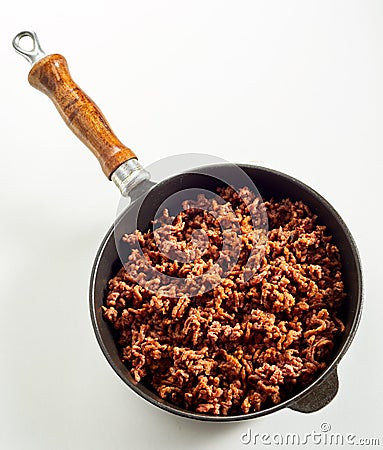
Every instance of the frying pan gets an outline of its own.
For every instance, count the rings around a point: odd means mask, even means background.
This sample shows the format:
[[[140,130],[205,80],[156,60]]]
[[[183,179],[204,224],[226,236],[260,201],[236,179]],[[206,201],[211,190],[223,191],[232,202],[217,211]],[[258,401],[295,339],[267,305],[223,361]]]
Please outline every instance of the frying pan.
[[[130,198],[130,204],[122,213],[108,231],[98,251],[92,271],[89,296],[91,318],[98,342],[106,358],[114,370],[127,385],[140,396],[161,409],[188,418],[209,421],[231,421],[249,419],[265,415],[286,407],[305,413],[316,411],[328,404],[336,395],[338,388],[337,366],[352,342],[361,317],[363,295],[361,265],[357,248],[350,232],[340,216],[324,198],[304,183],[288,175],[268,168],[248,165],[216,164],[191,170],[164,180],[157,185],[151,181],[149,173],[141,166],[132,150],[122,144],[116,137],[99,109],[71,78],[66,61],[63,56],[57,54],[45,55],[34,32],[25,31],[18,34],[13,41],[14,49],[32,64],[28,79],[31,85],[44,93],[50,98],[69,127],[96,156],[105,175],[116,184],[123,196]],[[221,184],[221,180],[232,179],[236,169],[255,184],[262,198],[268,199],[273,197],[277,200],[288,197],[292,200],[302,200],[327,228],[339,250],[343,267],[342,271],[347,297],[340,314],[346,328],[336,347],[332,360],[324,371],[306,388],[292,397],[277,405],[257,412],[227,416],[212,416],[188,411],[161,399],[142,382],[135,383],[129,369],[121,361],[111,328],[103,319],[101,307],[104,303],[108,281],[121,267],[120,237],[125,233],[133,232],[137,228],[145,232],[149,227],[154,213],[167,198],[180,191],[195,188],[213,191]],[[32,50],[25,50],[20,43],[23,37],[31,38],[33,45]]]

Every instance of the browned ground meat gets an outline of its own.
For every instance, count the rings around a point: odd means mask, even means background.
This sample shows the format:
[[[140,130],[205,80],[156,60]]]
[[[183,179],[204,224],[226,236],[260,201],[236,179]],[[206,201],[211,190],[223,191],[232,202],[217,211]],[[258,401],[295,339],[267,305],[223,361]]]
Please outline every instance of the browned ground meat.
[[[326,233],[326,227],[316,224],[316,218],[305,204],[287,199],[280,201],[271,200],[262,204],[245,188],[240,190],[240,195],[227,188],[220,191],[221,197],[232,205],[242,234],[242,245],[238,262],[228,276],[212,290],[193,296],[175,297],[156,294],[156,279],[152,282],[150,290],[143,288],[134,281],[139,274],[139,257],[134,251],[125,265],[109,283],[109,291],[105,302],[104,317],[114,328],[122,359],[129,367],[135,380],[145,382],[162,398],[189,410],[214,415],[230,415],[258,411],[285,400],[311,382],[326,366],[333,355],[335,340],[344,330],[344,325],[337,315],[337,310],[345,297],[339,252]],[[194,263],[180,263],[163,256],[156,246],[154,232],[135,232],[146,257],[159,272],[181,277],[204,273],[217,258],[222,244],[219,227],[211,216],[196,208],[178,216],[175,220],[164,210],[163,223],[172,226],[178,242],[187,242],[194,228],[201,228],[209,233],[209,245],[207,254],[199,255]],[[254,233],[249,216],[250,208],[266,208],[269,225],[266,247],[256,274],[245,283],[242,277],[242,268],[253,242]],[[247,206],[240,200],[244,196],[251,200]],[[133,235],[125,235],[124,240],[129,243]]]

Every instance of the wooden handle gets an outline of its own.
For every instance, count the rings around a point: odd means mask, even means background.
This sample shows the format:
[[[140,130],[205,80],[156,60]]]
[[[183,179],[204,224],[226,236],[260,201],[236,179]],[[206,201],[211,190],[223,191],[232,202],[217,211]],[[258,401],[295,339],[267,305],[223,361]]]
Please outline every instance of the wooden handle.
[[[62,55],[53,54],[43,58],[34,64],[28,76],[29,83],[34,87],[44,93],[52,100],[60,114],[68,126],[75,134],[96,156],[106,176],[110,178],[112,173],[123,163],[128,160],[136,157],[133,151],[122,144],[112,131],[107,121],[98,107],[77,85],[71,77],[66,60]]]

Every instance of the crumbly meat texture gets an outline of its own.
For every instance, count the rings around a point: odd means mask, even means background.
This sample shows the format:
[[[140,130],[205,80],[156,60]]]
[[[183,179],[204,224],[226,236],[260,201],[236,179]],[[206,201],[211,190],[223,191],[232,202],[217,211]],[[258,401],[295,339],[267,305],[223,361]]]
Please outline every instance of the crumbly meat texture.
[[[135,380],[144,382],[162,398],[187,410],[214,415],[233,415],[261,410],[284,401],[312,382],[331,360],[336,340],[344,331],[344,325],[337,315],[339,308],[345,297],[339,252],[326,231],[326,227],[317,224],[317,218],[302,201],[293,202],[287,198],[280,201],[271,200],[261,204],[247,188],[242,188],[239,195],[230,188],[220,190],[221,197],[232,206],[242,234],[241,251],[236,265],[221,283],[212,289],[194,296],[174,298],[164,295],[156,295],[156,279],[152,280],[151,289],[145,289],[135,282],[140,256],[133,252],[125,265],[109,283],[103,314],[114,330],[122,361],[128,365]],[[164,225],[171,226],[179,242],[188,242],[193,231],[201,227],[209,236],[209,249],[193,263],[180,263],[167,258],[157,249],[154,232],[135,232],[145,256],[159,272],[178,277],[189,277],[206,272],[218,258],[222,245],[222,239],[216,219],[200,209],[196,208],[172,218],[165,209],[162,219]],[[256,275],[245,282],[242,275],[244,265],[255,239],[249,211],[265,207],[269,224],[265,248]],[[129,243],[133,235],[125,235],[123,239]],[[247,198],[247,205],[240,199]]]

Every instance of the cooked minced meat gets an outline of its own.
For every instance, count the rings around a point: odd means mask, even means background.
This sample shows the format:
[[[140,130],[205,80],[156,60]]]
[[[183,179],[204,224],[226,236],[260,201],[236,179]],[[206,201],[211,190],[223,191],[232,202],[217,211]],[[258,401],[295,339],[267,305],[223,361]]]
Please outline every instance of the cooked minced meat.
[[[284,401],[312,382],[327,365],[333,356],[335,341],[344,330],[344,325],[336,314],[345,296],[338,248],[332,242],[325,226],[317,225],[317,218],[303,202],[286,199],[261,203],[246,187],[236,193],[230,187],[219,191],[221,197],[232,206],[241,232],[241,247],[237,263],[222,281],[211,289],[202,290],[195,295],[172,296],[158,293],[159,280],[154,280],[145,288],[136,283],[142,258],[136,251],[132,251],[125,265],[109,283],[109,289],[103,309],[105,319],[110,322],[114,330],[122,359],[130,369],[134,379],[149,386],[163,399],[191,411],[215,415],[233,415],[261,410]],[[222,238],[217,218],[197,207],[190,208],[194,203],[186,202],[189,209],[174,218],[165,210],[160,221],[163,226],[172,227],[177,242],[187,246],[193,231],[199,228],[208,233],[209,245],[206,252],[197,255],[194,262],[180,262],[163,255],[157,247],[155,237],[161,236],[161,226],[156,231],[136,232],[123,238],[128,244],[137,238],[147,260],[161,273],[181,278],[207,273],[219,256],[222,246]],[[255,231],[249,214],[257,209],[266,208],[269,230],[257,272],[245,282],[242,271],[254,243]],[[198,199],[203,203],[207,199],[202,196]]]

